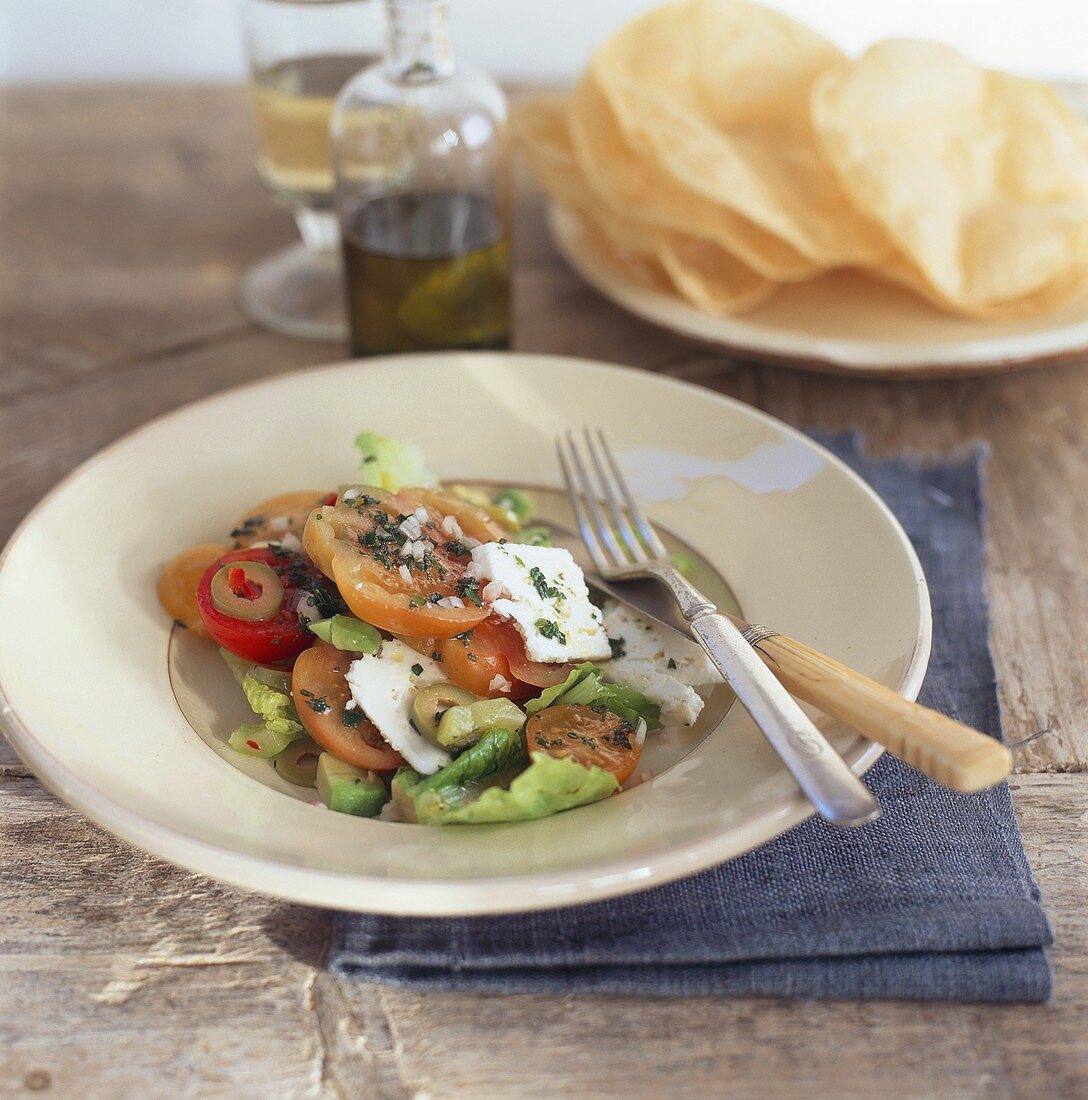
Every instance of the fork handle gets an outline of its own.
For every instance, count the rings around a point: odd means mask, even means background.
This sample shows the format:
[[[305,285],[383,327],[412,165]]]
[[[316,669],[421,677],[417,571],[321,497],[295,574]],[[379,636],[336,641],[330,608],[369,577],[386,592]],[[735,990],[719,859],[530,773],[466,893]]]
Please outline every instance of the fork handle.
[[[769,633],[758,640],[755,649],[791,694],[813,705],[885,747],[924,774],[955,791],[972,792],[1000,783],[1011,771],[1012,753],[999,741],[898,694],[837,661],[787,636]]]
[[[846,826],[863,824],[879,815],[879,804],[755,652],[735,625],[723,615],[710,610],[698,610],[690,620],[692,632],[742,702],[819,814],[834,824]]]

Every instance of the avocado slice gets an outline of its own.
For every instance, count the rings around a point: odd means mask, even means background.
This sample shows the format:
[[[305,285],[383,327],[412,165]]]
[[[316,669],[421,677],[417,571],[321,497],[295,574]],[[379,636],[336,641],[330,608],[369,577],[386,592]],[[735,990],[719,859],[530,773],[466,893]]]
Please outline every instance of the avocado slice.
[[[377,774],[357,768],[327,753],[322,753],[318,761],[316,777],[317,792],[322,802],[331,810],[356,816],[373,817],[379,813],[390,797],[384,782]]]

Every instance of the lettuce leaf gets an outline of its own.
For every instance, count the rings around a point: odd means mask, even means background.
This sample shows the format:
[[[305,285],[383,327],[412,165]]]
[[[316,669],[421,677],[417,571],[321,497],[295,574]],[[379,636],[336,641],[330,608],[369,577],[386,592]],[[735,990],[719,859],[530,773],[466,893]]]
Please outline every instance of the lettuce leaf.
[[[438,480],[428,467],[422,452],[418,447],[372,432],[361,432],[354,441],[361,454],[361,466],[366,484],[377,486],[391,492],[407,486],[438,486]]]
[[[279,734],[294,734],[301,733],[303,728],[299,720],[292,698],[262,683],[251,675],[246,675],[241,683],[252,711],[263,719],[265,727],[271,732]]]
[[[636,727],[640,719],[646,721],[648,730],[660,727],[660,708],[635,689],[604,681],[602,670],[588,661],[576,666],[563,683],[544,690],[540,696],[527,702],[524,709],[530,716],[548,707],[558,705],[602,705]]]
[[[459,806],[453,806],[432,821],[436,824],[484,824],[538,819],[569,809],[605,799],[620,788],[614,774],[597,767],[587,768],[571,760],[553,757],[546,753],[532,753],[532,764],[514,779],[507,790],[497,786],[483,790],[474,800]]]
[[[228,742],[232,749],[246,755],[267,759],[273,758],[304,731],[290,695],[257,679],[255,671],[266,675],[276,670],[264,670],[222,649],[222,655],[244,692],[251,708],[262,721],[258,723],[246,723],[238,727],[231,735]]]

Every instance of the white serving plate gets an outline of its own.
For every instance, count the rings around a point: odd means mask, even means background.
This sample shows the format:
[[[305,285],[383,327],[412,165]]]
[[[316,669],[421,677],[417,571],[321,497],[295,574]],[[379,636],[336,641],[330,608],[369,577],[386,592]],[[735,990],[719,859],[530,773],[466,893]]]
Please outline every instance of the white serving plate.
[[[793,429],[741,403],[674,380],[604,364],[528,354],[442,354],[346,363],[283,376],[217,395],[162,417],[113,444],[65,479],[27,517],[0,558],[0,716],[16,750],[55,793],[109,831],[163,858],[229,882],[309,904],[399,914],[472,914],[560,906],[640,889],[736,857],[811,815],[810,807],[740,706],[708,705],[708,723],[688,745],[659,751],[660,775],[609,800],[537,822],[439,829],[352,818],[317,808],[260,772],[249,775],[224,760],[220,740],[245,711],[216,657],[191,637],[171,645],[172,625],[157,605],[153,584],[162,563],[188,544],[222,539],[236,515],[255,501],[286,489],[340,484],[352,478],[354,434],[365,427],[420,443],[441,477],[558,486],[552,441],[558,430],[588,422],[605,429],[653,518],[688,542],[730,584],[746,614],[814,645],[910,697],[917,695],[929,656],[929,601],[919,563],[902,530],[879,499],[842,463]],[[872,765],[880,748],[825,723],[835,742],[859,774]]]
[[[732,317],[705,312],[675,296],[640,285],[588,245],[577,216],[553,204],[548,211],[549,228],[556,246],[572,268],[596,290],[622,308],[665,329],[727,350],[737,356],[816,371],[905,378],[942,377],[1040,366],[1088,354],[1088,293],[1074,299],[1054,314],[1028,320],[984,323],[946,314],[908,291],[850,271],[835,272],[810,281],[784,286],[758,308]]]

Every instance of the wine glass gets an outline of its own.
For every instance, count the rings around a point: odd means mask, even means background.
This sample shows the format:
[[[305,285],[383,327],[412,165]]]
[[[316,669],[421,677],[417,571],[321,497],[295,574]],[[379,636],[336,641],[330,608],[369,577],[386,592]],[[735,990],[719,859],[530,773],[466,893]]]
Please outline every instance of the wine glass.
[[[254,264],[243,276],[239,293],[241,306],[252,319],[276,331],[313,339],[346,339],[339,234],[333,199],[334,178],[328,124],[338,92],[349,79],[380,56],[385,32],[381,7],[377,0],[242,0],[242,10],[258,149],[257,168],[266,187],[291,209],[303,241]]]

